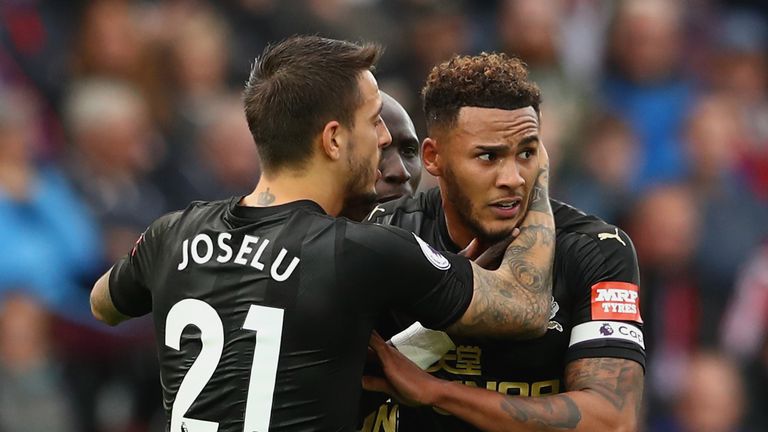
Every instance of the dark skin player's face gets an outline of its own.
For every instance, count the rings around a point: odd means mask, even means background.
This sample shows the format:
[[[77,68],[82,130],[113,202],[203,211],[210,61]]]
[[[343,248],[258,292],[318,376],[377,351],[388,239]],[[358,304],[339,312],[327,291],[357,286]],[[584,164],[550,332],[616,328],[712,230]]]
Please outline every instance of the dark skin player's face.
[[[382,94],[384,105],[381,115],[392,137],[392,141],[383,147],[379,167],[382,174],[376,184],[376,190],[378,197],[378,202],[386,202],[407,195],[413,195],[416,191],[421,178],[422,163],[420,157],[420,143],[417,137],[413,123],[404,108],[396,101],[387,95]]]

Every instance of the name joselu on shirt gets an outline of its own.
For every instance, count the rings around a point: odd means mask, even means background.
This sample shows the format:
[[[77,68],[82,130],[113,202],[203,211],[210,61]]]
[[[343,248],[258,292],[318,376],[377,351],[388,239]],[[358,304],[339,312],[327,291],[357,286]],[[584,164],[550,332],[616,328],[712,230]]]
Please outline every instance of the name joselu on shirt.
[[[182,242],[182,260],[176,268],[180,271],[186,270],[191,261],[199,265],[207,263],[214,258],[214,253],[218,252],[215,258],[218,263],[224,264],[230,262],[244,266],[248,265],[256,270],[263,271],[268,263],[261,262],[262,256],[271,240],[245,234],[236,254],[231,244],[232,234],[224,232],[217,235],[216,248],[210,235],[202,233],[197,235],[191,240],[187,239]],[[287,280],[299,264],[300,259],[294,256],[282,273],[279,268],[289,251],[282,247],[277,257],[270,265],[270,275],[274,280],[279,282]]]

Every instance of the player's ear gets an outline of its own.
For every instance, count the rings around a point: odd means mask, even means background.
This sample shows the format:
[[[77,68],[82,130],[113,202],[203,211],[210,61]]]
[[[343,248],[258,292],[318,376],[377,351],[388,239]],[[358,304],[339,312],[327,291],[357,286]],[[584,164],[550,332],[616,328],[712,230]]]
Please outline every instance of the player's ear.
[[[440,161],[440,156],[437,150],[437,140],[430,137],[424,139],[422,146],[422,160],[425,168],[432,176],[442,176],[442,171]]]
[[[327,123],[324,127],[321,136],[321,149],[323,153],[332,160],[339,160],[341,156],[341,149],[346,140],[346,131],[339,122],[334,120]]]

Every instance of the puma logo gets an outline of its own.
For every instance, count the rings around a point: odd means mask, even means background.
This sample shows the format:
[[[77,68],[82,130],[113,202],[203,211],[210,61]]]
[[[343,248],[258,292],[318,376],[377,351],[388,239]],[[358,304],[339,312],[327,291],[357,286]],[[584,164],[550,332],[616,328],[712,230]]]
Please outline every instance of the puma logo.
[[[599,240],[615,239],[616,240],[622,244],[623,246],[627,246],[627,245],[623,239],[619,236],[618,228],[615,228],[615,233],[599,233],[598,236]]]

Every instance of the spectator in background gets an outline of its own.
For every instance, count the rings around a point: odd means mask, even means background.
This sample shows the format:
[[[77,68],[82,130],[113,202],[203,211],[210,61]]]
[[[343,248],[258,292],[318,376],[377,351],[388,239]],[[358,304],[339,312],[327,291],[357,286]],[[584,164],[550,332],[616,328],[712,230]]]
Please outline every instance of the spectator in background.
[[[209,106],[228,93],[227,78],[229,59],[230,30],[227,24],[215,11],[211,6],[194,6],[196,3],[181,3],[175,9],[166,9],[167,21],[174,27],[164,29],[171,34],[166,36],[171,58],[170,72],[174,89],[173,105],[174,111],[171,133],[171,160],[188,152],[191,143],[197,139],[197,135],[211,111]]]
[[[586,111],[586,101],[578,86],[565,75],[561,62],[562,28],[564,9],[564,2],[560,0],[542,2],[538,0],[505,0],[499,5],[498,31],[501,48],[506,54],[521,58],[528,66],[531,78],[540,88],[544,99],[557,103],[542,104],[542,137],[550,154],[553,177],[557,178],[557,170],[567,152],[566,146],[573,143],[565,141],[579,136]]]
[[[617,2],[601,0],[562,0],[564,4],[563,20],[560,24],[561,44],[560,56],[563,68],[570,79],[576,82],[591,93],[599,83],[595,78],[600,76],[606,42],[606,32]]]
[[[155,218],[167,211],[166,203],[159,189],[149,181],[148,176],[162,150],[149,119],[146,103],[139,93],[125,83],[113,81],[85,81],[77,84],[70,94],[65,110],[72,142],[72,147],[68,164],[69,175],[99,221],[105,241],[106,259],[122,255],[131,248],[141,230]]]
[[[681,48],[682,40],[682,11],[679,3],[665,0],[627,0],[620,2],[610,28],[607,76],[602,84],[602,98],[607,110],[617,113],[627,119],[639,137],[640,149],[637,162],[640,166],[634,184],[640,189],[661,181],[680,179],[684,172],[685,161],[679,136],[692,95],[691,85],[681,73],[680,65],[684,56]]]
[[[70,216],[72,204],[66,206],[51,198],[39,201],[38,207],[51,214],[47,218],[58,222],[63,244],[70,249],[91,247],[89,256],[63,250],[45,253],[37,252],[26,267],[15,266],[29,278],[50,278],[59,265],[71,272],[86,265],[91,273],[82,277],[83,281],[100,270],[109,257],[127,253],[148,221],[166,211],[165,202],[159,190],[146,177],[154,162],[153,155],[158,153],[144,99],[127,84],[113,81],[93,80],[80,82],[73,87],[65,103],[66,122],[71,138],[66,168],[68,177],[94,217],[90,218],[84,209]],[[147,323],[140,323],[121,331],[120,337],[107,336],[103,327],[94,328],[87,301],[88,291],[80,288],[76,301],[68,305],[67,313],[80,312],[88,319],[57,321],[55,328],[56,339],[68,384],[68,396],[76,406],[80,432],[94,432],[102,430],[128,431],[132,422],[147,422],[149,418],[133,419],[138,403],[133,401],[151,400],[157,389],[157,364],[150,354],[152,342]],[[11,236],[17,232],[24,237],[17,242],[24,246],[2,256],[12,259],[23,257],[18,251],[39,243],[50,245],[53,235],[38,234],[39,239],[18,229],[12,229]],[[67,283],[60,278],[51,282],[56,292],[66,292]],[[24,216],[25,225],[45,218]],[[113,399],[121,409],[106,408]],[[97,232],[100,228],[102,238],[98,239]],[[108,415],[102,415],[103,411],[113,411]],[[2,223],[0,231],[8,226]],[[128,412],[124,417],[118,412]],[[42,272],[41,263],[46,263]]]
[[[142,22],[138,3],[127,0],[94,0],[87,3],[74,36],[74,48],[72,60],[72,73],[74,80],[93,79],[114,79],[126,81],[136,88],[147,102],[149,117],[164,127],[169,120],[169,109],[167,99],[167,85],[159,67],[164,63],[158,61],[157,46],[141,26]]]
[[[740,271],[731,300],[723,321],[722,346],[744,363],[760,357],[763,341],[768,339],[768,243],[756,250]]]
[[[735,356],[746,369],[747,387],[746,399],[748,403],[747,424],[750,430],[759,431],[768,430],[768,412],[765,408],[768,404],[768,243],[759,248],[741,270],[736,284],[736,288],[724,318],[721,346],[728,352]]]
[[[215,200],[240,195],[246,195],[257,184],[260,174],[259,161],[255,146],[243,113],[242,102],[238,96],[230,95],[206,104],[207,113],[201,116],[201,124],[194,143],[175,159],[171,167],[162,173],[162,184],[171,209],[180,209],[186,207],[193,200]]]
[[[71,47],[71,32],[78,8],[70,2],[53,2],[41,0],[29,0],[25,1],[8,1],[0,2],[0,83],[32,84],[46,102],[55,105],[64,89],[61,77],[65,75],[67,70],[67,56]]]
[[[70,2],[51,2],[40,0],[29,0],[25,1],[0,1],[0,88],[23,87],[27,93],[35,95],[40,113],[33,128],[39,137],[36,151],[39,157],[52,158],[59,155],[64,141],[60,125],[57,120],[55,109],[59,103],[67,81],[61,79],[67,72],[71,41],[71,31],[78,8],[73,6]]]
[[[73,414],[73,400],[69,396],[56,360],[50,355],[51,346],[50,317],[44,306],[34,299],[24,294],[15,293],[11,294],[3,293],[0,297],[0,383],[0,429],[4,432],[73,432],[81,429],[76,426],[76,420]]]
[[[277,22],[278,13],[278,7],[282,2],[278,0],[236,0],[224,2],[215,2],[215,6],[219,9],[231,27],[231,34],[236,35],[230,39],[231,44],[229,48],[232,65],[231,69],[238,83],[244,71],[249,70],[254,55],[262,50],[268,42],[279,39],[277,29],[281,30]]]
[[[740,165],[749,180],[749,185],[759,199],[768,204],[768,25],[765,18],[751,11],[741,10],[726,15],[711,61],[709,82],[717,91],[725,93],[738,102],[737,111],[744,119],[748,134]]]
[[[281,37],[297,34],[318,34],[341,39],[376,41],[387,47],[389,57],[396,57],[402,43],[402,38],[397,31],[392,31],[399,23],[386,11],[388,5],[402,13],[409,10],[401,4],[389,5],[385,3],[401,3],[397,0],[387,2],[375,1],[340,0],[303,0],[301,1],[275,1],[277,13],[273,24]],[[438,3],[434,0],[427,0],[426,2]],[[389,52],[389,47],[393,47],[393,52]],[[383,59],[386,63],[392,60]],[[250,57],[256,53],[252,51]]]
[[[719,95],[709,95],[700,99],[693,108],[687,122],[684,137],[684,148],[689,164],[688,182],[697,200],[698,212],[707,231],[706,241],[700,243],[696,252],[696,272],[700,278],[702,313],[708,319],[701,322],[702,342],[715,343],[723,310],[731,295],[737,270],[768,233],[768,211],[765,206],[761,205],[737,171],[737,163],[747,137],[738,104],[730,98]]]
[[[228,24],[211,8],[207,7],[198,7],[179,12],[171,23],[176,26],[169,42],[172,50],[173,70],[173,81],[182,97],[178,104],[182,109],[191,104],[196,105],[222,93],[226,88],[229,58],[228,51],[230,36]]]
[[[71,408],[78,407],[77,398],[71,398],[72,406],[62,400],[59,378],[47,351],[50,337],[48,326],[49,317],[70,325],[87,325],[94,322],[90,316],[87,291],[81,283],[100,270],[99,264],[102,258],[98,233],[85,205],[80,201],[63,176],[55,167],[35,163],[36,142],[32,140],[36,115],[35,107],[24,92],[0,93],[0,234],[3,240],[0,244],[0,383],[0,431],[75,430]]]
[[[683,374],[681,381],[682,388],[674,406],[674,416],[669,423],[657,426],[658,432],[736,432],[744,430],[742,426],[745,408],[744,387],[740,372],[735,363],[723,355],[716,352],[699,351],[692,356]]]
[[[402,94],[392,93],[408,112],[422,112],[419,97],[407,101],[407,96],[420,94],[425,78],[433,65],[448,59],[453,55],[467,53],[472,46],[469,20],[462,10],[460,0],[435,1],[431,0],[419,1],[411,1],[408,8],[403,13],[402,19],[405,24],[405,38],[408,42],[403,61],[397,71],[398,80],[404,82],[408,91]],[[416,130],[419,135],[425,135],[425,123],[419,118],[416,123]],[[388,90],[388,81],[385,76],[381,87]]]
[[[668,185],[653,188],[639,200],[629,214],[627,229],[636,246],[644,293],[644,301],[641,308],[644,318],[646,348],[649,354],[646,383],[648,412],[653,419],[670,415],[667,411],[669,404],[682,386],[682,375],[690,354],[697,348],[699,339],[699,327],[706,318],[701,316],[699,302],[699,285],[693,265],[694,256],[701,237],[700,222],[696,202],[690,190],[685,185]]]
[[[50,310],[74,320],[90,319],[86,291],[78,285],[99,270],[100,249],[96,230],[89,214],[60,172],[53,166],[37,164],[34,159],[35,142],[31,140],[36,111],[25,93],[20,91],[0,93],[0,236],[3,240],[0,244],[0,293],[9,290],[20,290],[41,302]]]
[[[573,172],[557,183],[558,188],[563,200],[588,213],[595,214],[610,223],[622,225],[623,217],[633,200],[632,186],[638,167],[636,163],[638,148],[637,138],[628,124],[619,117],[604,114],[598,115],[587,125],[583,143],[578,150],[577,158],[578,165]]]

